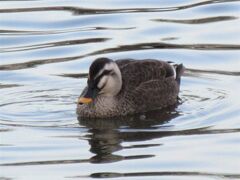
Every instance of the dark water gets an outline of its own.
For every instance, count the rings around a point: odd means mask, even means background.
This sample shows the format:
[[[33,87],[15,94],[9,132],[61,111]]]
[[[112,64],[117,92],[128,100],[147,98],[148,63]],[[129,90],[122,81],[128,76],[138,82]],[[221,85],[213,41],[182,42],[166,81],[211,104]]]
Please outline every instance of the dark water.
[[[159,0],[131,1],[125,0],[107,1],[77,1],[69,0],[55,1],[0,1],[0,10],[0,141],[0,179],[38,180],[47,179],[82,179],[114,177],[122,179],[240,179],[240,43],[240,1],[211,0],[207,1],[181,0]],[[182,103],[177,106],[168,108],[161,112],[151,112],[144,115],[128,117],[122,119],[90,120],[79,119],[75,113],[76,100],[86,83],[86,74],[90,64],[95,58],[103,56],[115,59],[122,58],[132,58],[137,59],[152,58],[183,63],[187,68],[182,81],[181,93]]]

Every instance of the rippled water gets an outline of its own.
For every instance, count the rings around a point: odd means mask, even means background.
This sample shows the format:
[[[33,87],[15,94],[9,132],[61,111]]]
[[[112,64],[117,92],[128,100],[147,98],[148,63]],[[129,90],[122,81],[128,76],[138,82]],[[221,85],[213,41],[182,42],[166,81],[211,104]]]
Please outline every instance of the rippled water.
[[[41,179],[81,179],[115,177],[122,179],[240,179],[240,50],[240,2],[236,0],[214,0],[202,1],[184,0],[180,1],[152,0],[81,1],[66,0],[56,1],[0,1],[0,14],[0,141],[1,156],[0,169],[0,179],[20,179],[24,180]],[[76,100],[86,83],[86,77],[89,66],[94,59],[103,56],[115,59],[126,58],[142,59],[151,58],[183,63],[187,69],[182,80],[181,97],[182,103],[159,112],[155,112],[118,119],[98,120],[86,120],[78,118],[76,114]]]

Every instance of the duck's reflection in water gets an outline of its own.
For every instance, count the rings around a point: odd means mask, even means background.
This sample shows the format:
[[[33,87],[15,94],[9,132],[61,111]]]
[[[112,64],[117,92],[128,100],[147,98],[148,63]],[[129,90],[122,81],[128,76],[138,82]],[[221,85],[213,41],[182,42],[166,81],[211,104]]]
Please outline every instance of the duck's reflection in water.
[[[126,146],[121,145],[125,142],[136,142],[149,140],[154,138],[158,138],[166,136],[169,136],[169,132],[165,131],[156,131],[156,129],[162,128],[158,126],[164,126],[164,122],[165,123],[180,115],[180,114],[177,110],[177,105],[156,111],[149,112],[142,114],[138,114],[130,116],[122,117],[117,117],[109,119],[85,119],[78,117],[80,125],[86,126],[89,130],[89,134],[87,138],[91,147],[90,146],[90,151],[96,155],[91,158],[90,162],[95,163],[105,163],[118,161],[122,160],[143,158],[152,157],[155,155],[149,154],[138,155],[132,156],[125,156],[115,155],[114,152],[124,149],[137,148],[145,148],[153,146],[157,146],[161,144],[148,144],[145,142],[141,144]]]

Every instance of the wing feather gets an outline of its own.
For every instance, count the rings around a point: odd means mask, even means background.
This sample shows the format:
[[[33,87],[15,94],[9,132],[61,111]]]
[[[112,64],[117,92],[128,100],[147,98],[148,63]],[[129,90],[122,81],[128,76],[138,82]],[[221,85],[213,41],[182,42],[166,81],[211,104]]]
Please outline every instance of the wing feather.
[[[125,84],[124,90],[129,92],[129,91],[133,90],[139,86],[143,83],[153,80],[158,80],[163,81],[165,78],[170,77],[175,75],[174,70],[171,65],[166,62],[162,61],[148,59],[144,60],[130,60],[126,59],[128,60],[120,60],[116,61],[121,71],[123,80],[123,84]]]
[[[143,83],[134,90],[133,95],[133,103],[140,106],[137,107],[139,112],[150,110],[154,108],[160,107],[164,107],[175,104],[177,102],[177,98],[179,90],[179,88],[177,82],[172,80],[172,78],[168,78],[163,81],[159,80],[151,80]]]

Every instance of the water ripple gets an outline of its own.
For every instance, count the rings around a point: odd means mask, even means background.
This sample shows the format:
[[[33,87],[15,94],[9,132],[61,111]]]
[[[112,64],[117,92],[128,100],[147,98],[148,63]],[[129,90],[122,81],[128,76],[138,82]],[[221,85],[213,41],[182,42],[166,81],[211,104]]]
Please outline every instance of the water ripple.
[[[16,30],[12,30],[8,29],[0,30],[0,35],[3,36],[3,35],[10,36],[20,36],[25,35],[23,36],[34,35],[46,35],[61,34],[75,32],[88,31],[86,32],[92,31],[109,30],[113,31],[128,30],[135,29],[135,27],[121,27],[117,28],[111,27],[83,27],[85,28],[80,28],[70,29],[62,30],[44,31],[36,31]]]
[[[193,19],[189,19],[183,20],[184,19],[179,20],[173,19],[154,19],[151,21],[162,22],[179,23],[182,24],[192,24],[190,25],[196,24],[213,23],[217,22],[233,20],[238,19],[238,17],[230,16],[218,16],[214,17],[200,18]]]
[[[171,176],[176,177],[187,177],[189,176],[190,178],[197,177],[207,177],[220,178],[224,178],[233,179],[240,178],[240,174],[236,174],[218,173],[198,172],[179,171],[163,171],[161,172],[139,172],[125,173],[107,172],[94,173],[90,175],[89,176],[89,177],[94,178],[110,178],[129,177],[149,177],[153,176],[163,177],[167,177]],[[71,177],[68,178],[76,178],[87,177],[85,176],[75,176]]]
[[[117,13],[115,14],[124,13],[140,13],[138,12],[145,13],[159,12],[174,11],[188,9],[201,6],[207,6],[213,4],[226,3],[237,2],[240,0],[211,0],[207,1],[195,3],[194,3],[186,5],[172,7],[156,8],[142,8],[114,9],[96,9],[84,8],[67,6],[49,7],[39,7],[25,8],[5,9],[0,9],[0,13],[20,13],[25,12],[54,11],[66,11],[70,12],[74,15],[82,15],[101,14],[112,14]]]
[[[179,49],[200,50],[214,51],[231,50],[240,50],[240,45],[236,44],[180,44],[160,43],[138,43],[140,44],[128,45],[123,45],[113,48],[111,48],[100,50],[90,53],[84,55],[68,57],[58,58],[48,59],[34,60],[27,62],[11,64],[4,65],[0,65],[0,70],[16,70],[30,68],[36,67],[36,66],[45,64],[54,63],[64,62],[71,61],[79,59],[90,56],[107,54],[108,53],[113,53],[131,51],[149,50],[154,49]]]
[[[38,49],[41,49],[55,47],[64,46],[75,45],[82,44],[93,43],[104,42],[108,40],[110,40],[110,38],[93,38],[89,39],[80,39],[68,40],[64,41],[52,42],[41,44],[32,45],[28,46],[17,47],[5,48],[0,49],[0,53],[12,52],[21,51],[26,51]]]

